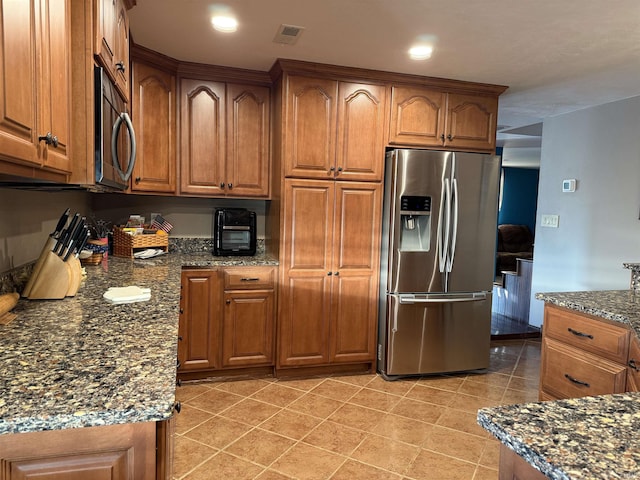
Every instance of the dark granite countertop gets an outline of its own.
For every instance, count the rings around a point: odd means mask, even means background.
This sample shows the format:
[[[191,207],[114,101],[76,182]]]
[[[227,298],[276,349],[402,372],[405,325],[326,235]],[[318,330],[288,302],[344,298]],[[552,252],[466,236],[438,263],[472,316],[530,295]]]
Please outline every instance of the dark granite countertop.
[[[145,260],[137,260],[111,257],[98,266],[85,266],[87,275],[75,297],[61,300],[21,300],[13,311],[18,317],[8,325],[0,325],[0,434],[162,420],[172,416],[175,394],[180,274],[182,266],[203,268],[236,265],[277,265],[276,261],[264,255],[252,257],[214,257],[210,254],[183,254],[172,253]],[[150,301],[116,305],[108,303],[102,296],[108,287],[119,287],[133,285],[151,288]]]
[[[548,303],[596,316],[612,321],[623,323],[631,327],[640,338],[640,292],[632,290],[607,290],[601,291],[561,292],[537,293],[535,297]]]
[[[517,405],[509,405],[482,409],[478,411],[478,423],[530,464],[549,478],[566,480],[591,479],[625,479],[640,478],[640,450],[638,446],[637,433],[640,429],[640,393],[628,393]]]
[[[627,393],[516,405],[508,405],[478,410],[478,423],[543,474],[552,479],[623,479],[640,478],[640,448],[638,448],[637,433],[640,429],[640,393]],[[556,305],[628,325],[640,335],[640,301],[633,290],[611,291],[557,292],[536,294],[537,299]]]

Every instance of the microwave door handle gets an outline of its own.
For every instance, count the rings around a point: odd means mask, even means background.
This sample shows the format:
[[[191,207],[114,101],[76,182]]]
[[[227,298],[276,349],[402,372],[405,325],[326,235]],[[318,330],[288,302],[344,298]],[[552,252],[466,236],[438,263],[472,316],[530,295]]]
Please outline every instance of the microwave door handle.
[[[111,144],[112,163],[114,167],[123,181],[128,181],[133,171],[136,154],[136,143],[134,130],[129,115],[125,112],[119,115],[114,125],[112,133]],[[123,121],[125,125],[130,138],[131,144],[130,154],[128,167],[126,172],[123,172],[118,156],[117,149],[117,140]]]

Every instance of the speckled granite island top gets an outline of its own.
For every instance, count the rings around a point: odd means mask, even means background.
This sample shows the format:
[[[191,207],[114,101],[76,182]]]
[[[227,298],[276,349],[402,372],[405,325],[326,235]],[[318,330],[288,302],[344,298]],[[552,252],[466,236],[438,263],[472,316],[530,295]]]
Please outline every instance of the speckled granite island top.
[[[266,257],[214,257],[210,254],[171,254],[145,260],[136,260],[112,257],[101,265],[85,267],[88,274],[75,297],[61,300],[21,300],[13,311],[19,317],[8,325],[0,326],[0,434],[162,420],[171,417],[175,400],[175,393],[180,273],[182,266],[201,267],[278,264]],[[108,287],[129,286],[151,287],[151,300],[144,302],[116,305],[106,302],[102,296]]]
[[[604,291],[563,292],[545,293],[536,293],[535,298],[552,304],[610,320],[623,323],[629,325],[640,338],[640,292],[629,290],[609,290]]]
[[[550,479],[640,479],[640,443],[637,438],[640,427],[640,393],[628,393],[517,405],[512,405],[481,409],[478,413],[478,423]]]

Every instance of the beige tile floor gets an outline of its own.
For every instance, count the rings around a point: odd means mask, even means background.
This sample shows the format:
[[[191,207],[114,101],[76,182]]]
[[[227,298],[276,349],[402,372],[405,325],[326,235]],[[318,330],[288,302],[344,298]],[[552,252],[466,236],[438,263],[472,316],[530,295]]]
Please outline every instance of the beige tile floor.
[[[182,404],[182,412],[177,416],[174,479],[270,480],[291,479],[320,480],[437,479],[474,480],[497,479],[499,443],[476,423],[477,408],[537,400],[540,356],[540,340],[510,340],[492,343],[490,366],[486,374],[468,374],[428,377],[388,382],[374,374],[291,380],[261,379],[186,384],[178,388],[177,397]]]

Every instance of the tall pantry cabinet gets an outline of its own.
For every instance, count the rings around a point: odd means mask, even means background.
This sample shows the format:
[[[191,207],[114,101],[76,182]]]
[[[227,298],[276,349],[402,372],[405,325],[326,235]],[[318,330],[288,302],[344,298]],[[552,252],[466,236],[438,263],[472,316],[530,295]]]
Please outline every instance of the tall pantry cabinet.
[[[279,232],[279,251],[280,265],[277,368],[281,374],[304,367],[318,367],[328,369],[371,368],[375,359],[380,232],[384,146],[383,132],[386,121],[386,88],[382,85],[344,81],[330,75],[293,74],[283,71],[276,84],[274,105],[275,115],[274,155],[276,168],[282,179],[274,189],[272,231]]]

